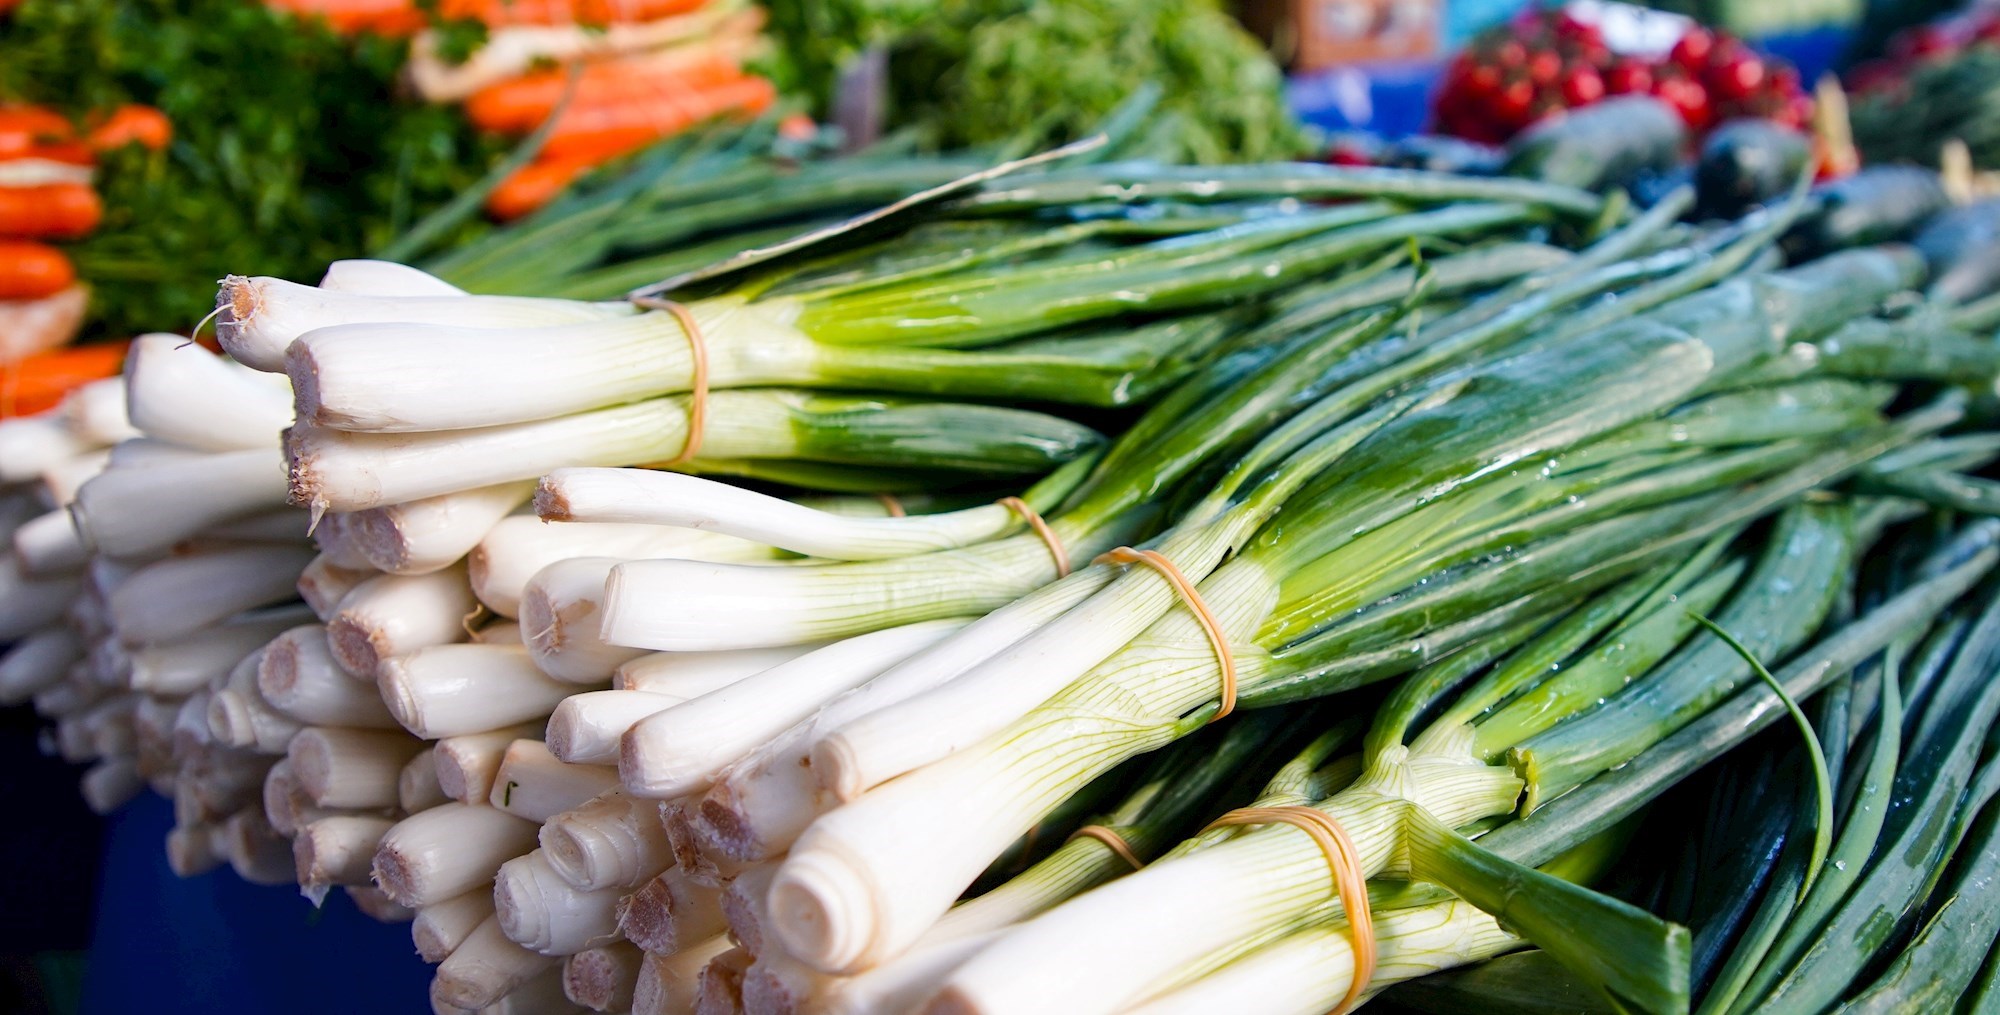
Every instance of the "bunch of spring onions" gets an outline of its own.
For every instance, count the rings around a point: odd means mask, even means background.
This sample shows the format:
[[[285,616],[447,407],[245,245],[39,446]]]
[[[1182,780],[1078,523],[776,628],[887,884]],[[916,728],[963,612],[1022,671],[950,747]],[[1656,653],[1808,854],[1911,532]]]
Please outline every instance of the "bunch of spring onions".
[[[553,277],[582,278],[609,251],[736,231],[726,244],[952,179],[942,165],[880,153],[743,182],[643,171],[624,194],[584,194],[437,266],[458,283],[386,261],[342,262],[317,286],[233,276],[219,298],[228,362],[164,336],[141,341],[121,388],[126,422],[86,433],[84,398],[28,440],[50,462],[122,440],[59,512],[16,531],[18,566],[58,582],[46,648],[0,658],[0,688],[31,684],[133,793],[144,778],[176,799],[175,869],[219,864],[408,921],[439,1011],[1329,1011],[1425,974],[1517,951],[1631,1010],[1686,1011],[1710,980],[1734,984],[1718,1012],[1795,991],[1832,901],[1759,909],[1758,936],[1701,937],[1608,894],[1643,806],[1781,712],[1751,659],[1802,698],[1936,624],[1968,675],[1987,654],[1967,638],[2000,531],[1948,524],[1884,580],[1870,571],[1924,503],[1988,511],[1989,435],[1946,436],[2000,373],[1979,314],[1927,304],[1883,314],[1922,273],[1902,248],[1861,248],[1786,268],[1771,252],[1795,205],[1698,232],[1678,225],[1685,194],[1633,217],[1616,201],[1537,183],[1301,165],[1204,170],[1099,162],[997,176],[681,285],[670,304],[538,295],[504,255],[572,233],[594,239]],[[1259,820],[1274,809],[1336,822],[1352,846],[1336,877],[1311,836]],[[1971,675],[1906,692],[1976,719]],[[741,151],[688,141],[688,166],[743,165]],[[1975,844],[1979,805],[1937,803]],[[1992,724],[1952,732],[1955,759]],[[0,478],[19,471],[0,426]],[[653,239],[596,240],[626,225]]]

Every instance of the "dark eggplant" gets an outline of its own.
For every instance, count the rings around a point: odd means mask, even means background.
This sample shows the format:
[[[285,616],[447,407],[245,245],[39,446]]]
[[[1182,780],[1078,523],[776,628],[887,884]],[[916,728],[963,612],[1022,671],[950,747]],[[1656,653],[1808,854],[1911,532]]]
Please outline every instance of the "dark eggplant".
[[[2000,290],[2000,198],[1990,198],[1944,211],[1933,218],[1916,236],[1914,244],[1925,258],[1932,278],[1927,292],[1932,298],[1953,304],[1967,303]]]
[[[1815,190],[1817,206],[1797,222],[1781,241],[1788,257],[1795,261],[1820,256],[1835,250],[1909,238],[1950,204],[1937,173],[1927,168],[1905,165],[1868,166],[1851,176],[1822,185]]]
[[[1506,158],[1506,151],[1495,146],[1460,138],[1441,135],[1414,135],[1391,142],[1379,156],[1379,164],[1394,167],[1484,176],[1497,174]]]
[[[1681,117],[1665,104],[1648,96],[1628,95],[1606,100],[1536,124],[1510,142],[1503,173],[1600,191],[1628,186],[1644,176],[1669,172],[1680,159],[1687,136]]]
[[[1696,215],[1705,218],[1733,218],[1785,192],[1798,180],[1812,154],[1809,140],[1803,132],[1760,118],[1743,118],[1727,122],[1712,132],[1703,145],[1694,172],[1697,196]]]

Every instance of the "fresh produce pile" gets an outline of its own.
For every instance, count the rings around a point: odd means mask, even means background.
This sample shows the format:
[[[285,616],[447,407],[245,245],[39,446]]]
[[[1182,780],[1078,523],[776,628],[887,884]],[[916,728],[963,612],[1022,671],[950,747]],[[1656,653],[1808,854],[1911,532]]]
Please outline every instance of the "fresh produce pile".
[[[1992,122],[1993,99],[2000,83],[2000,11],[1976,9],[1954,17],[1906,29],[1891,38],[1886,56],[1857,66],[1847,76],[1848,85],[1856,94],[1851,112],[1856,143],[1870,160],[1910,162],[1938,166],[1944,143],[1954,139],[1965,144],[1976,168],[2000,170],[2000,127]]]
[[[35,703],[101,811],[152,787],[176,803],[168,857],[183,874],[220,866],[409,923],[439,1011],[1170,1012],[1342,1010],[1391,988],[1413,1005],[1511,975],[1640,1011],[1818,1010],[1845,999],[1888,1010],[1990,987],[1994,776],[1977,749],[1996,731],[2000,537],[1985,411],[2000,375],[1994,285],[1935,286],[1952,264],[1903,245],[1944,202],[1879,202],[1848,181],[1693,228],[1686,188],[1646,207],[1547,179],[1283,163],[1198,168],[1144,160],[1159,131],[1138,102],[1112,116],[1104,140],[993,173],[991,152],[774,157],[766,126],[687,137],[421,270],[385,261],[338,261],[317,286],[231,274],[216,297],[223,358],[168,334],[138,339],[121,378],[86,387],[52,414],[0,424],[10,550],[0,561],[0,699]],[[1675,881],[1679,849],[1729,852]],[[1716,758],[1742,779],[1695,775]]]
[[[1484,33],[1450,62],[1433,105],[1439,132],[1496,144],[1552,114],[1593,104],[1612,95],[1651,94],[1673,108],[1696,135],[1733,119],[1753,116],[1796,129],[1807,125],[1813,106],[1795,71],[1781,61],[1760,55],[1727,33],[1691,25],[1664,54],[1613,51],[1600,27],[1563,8],[1531,7],[1515,20]]]
[[[1306,145],[1282,95],[1283,78],[1267,51],[1215,0],[1076,0],[1039,4],[1024,0],[954,0],[944,3],[913,3],[906,0],[767,0],[773,35],[794,71],[796,86],[812,97],[820,114],[833,114],[842,83],[869,79],[869,54],[880,53],[879,84],[886,130],[907,129],[938,148],[1006,141],[1029,147],[1080,135],[1142,88],[1162,88],[1166,111],[1151,156],[1210,163],[1298,157]]]

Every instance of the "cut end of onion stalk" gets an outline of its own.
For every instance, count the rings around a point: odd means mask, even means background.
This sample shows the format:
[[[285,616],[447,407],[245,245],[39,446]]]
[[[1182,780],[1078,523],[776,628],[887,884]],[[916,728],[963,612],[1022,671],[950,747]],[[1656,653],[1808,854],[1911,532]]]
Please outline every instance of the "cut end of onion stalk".
[[[539,670],[557,679],[575,683],[604,682],[619,665],[646,654],[645,650],[607,644],[600,636],[605,577],[620,560],[607,557],[585,557],[561,560],[543,567],[529,582],[520,596],[519,619],[527,646]]]
[[[587,950],[568,957],[564,967],[564,993],[569,1000],[592,1010],[603,1012],[628,1011],[632,1009],[634,992],[644,954],[630,943],[621,942]]]
[[[838,843],[828,842],[813,850],[793,853],[783,864],[766,898],[773,932],[784,951],[826,973],[852,975],[881,960],[881,926],[877,914],[882,892],[865,874],[865,866],[840,861]]]
[[[277,372],[283,369],[283,348],[260,336],[253,326],[261,308],[261,279],[231,274],[224,277],[218,289],[215,315],[217,339],[227,353],[241,364],[266,372]]]

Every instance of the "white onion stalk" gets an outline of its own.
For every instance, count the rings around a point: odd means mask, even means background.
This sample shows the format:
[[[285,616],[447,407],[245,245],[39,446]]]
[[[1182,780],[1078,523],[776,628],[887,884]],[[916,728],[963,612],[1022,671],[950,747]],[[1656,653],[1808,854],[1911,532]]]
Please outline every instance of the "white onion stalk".
[[[226,746],[253,750],[261,754],[285,755],[293,737],[304,728],[303,724],[272,708],[257,694],[253,686],[249,689],[225,688],[212,692],[206,705],[205,719],[212,738],[216,743]]]
[[[100,639],[111,635],[107,608],[103,596],[93,588],[90,578],[102,558],[92,560],[85,570],[85,579],[78,593],[65,610],[62,620],[83,639]]]
[[[604,690],[571,695],[560,702],[549,718],[545,738],[550,752],[565,763],[593,765],[615,765],[619,762],[620,740],[634,725],[648,717],[692,700],[683,696],[640,691]]]
[[[508,745],[487,800],[490,805],[539,824],[560,813],[581,805],[617,786],[616,770],[600,766],[568,765],[555,758],[539,740],[520,739]]]
[[[85,658],[85,676],[91,681],[108,689],[115,689],[131,686],[132,655],[114,639],[104,638],[91,646]],[[177,695],[189,693],[181,690]]]
[[[290,842],[275,831],[259,808],[249,808],[230,816],[223,826],[229,863],[239,877],[255,885],[281,885],[293,883],[293,864]]]
[[[611,468],[561,468],[544,477],[536,494],[537,513],[546,519],[596,523],[642,523],[682,527],[729,535],[815,557],[846,560],[890,558],[961,547],[998,537],[1023,524],[1021,517],[1006,506],[990,504],[945,513],[907,517],[855,517],[831,512],[700,477],[664,471]]]
[[[351,515],[340,512],[321,513],[317,506],[307,505],[313,508],[308,517],[316,517],[312,533],[314,543],[324,557],[337,566],[353,570],[374,570],[360,542],[348,531],[351,526]]]
[[[504,863],[495,876],[495,908],[502,930],[511,940],[542,954],[562,956],[616,941],[618,929],[616,909],[624,890],[615,888],[581,892],[555,873],[538,850]]]
[[[593,1011],[606,1012],[630,1012],[644,953],[626,941],[590,948],[567,957],[563,966],[563,991],[569,1000]]]
[[[521,627],[518,623],[508,620],[493,620],[489,617],[489,622],[474,631],[471,637],[471,644],[490,645],[522,645]]]
[[[309,516],[295,509],[285,508],[262,512],[237,519],[219,523],[204,530],[198,538],[234,542],[261,543],[299,543],[309,539]]]
[[[109,456],[107,470],[138,468],[197,460],[214,453],[205,449],[190,447],[153,437],[137,437],[120,442],[106,449]]]
[[[213,453],[186,459],[105,471],[82,485],[71,508],[85,541],[100,553],[124,557],[138,557],[163,552],[175,544],[221,524],[286,507],[287,487],[282,461],[268,448]]]
[[[94,747],[93,736],[85,721],[89,710],[63,717],[56,722],[53,731],[56,757],[70,764],[83,764],[97,760],[99,756]]]
[[[838,800],[821,787],[808,765],[812,749],[824,735],[858,719],[936,686],[969,669],[1033,631],[1098,590],[1108,578],[1091,568],[980,618],[954,635],[892,668],[867,683],[832,700],[811,717],[789,729],[724,771],[693,814],[693,828],[705,850],[744,861],[771,858],[785,851],[816,815],[832,807]]]
[[[287,836],[295,834],[298,823],[294,808],[297,789],[288,759],[280,758],[267,770],[261,786],[260,800],[267,819],[279,833]]]
[[[64,397],[59,410],[73,431],[98,445],[111,445],[140,435],[129,420],[126,409],[126,388],[124,377],[110,377],[86,383],[72,390]]]
[[[23,574],[18,562],[11,554],[0,555],[0,643],[15,642],[62,619],[69,603],[81,589],[81,582],[74,576],[68,575],[44,578],[33,578]]]
[[[608,557],[581,557],[553,562],[536,573],[522,592],[519,615],[525,642],[536,666],[547,675],[570,683],[602,684],[618,666],[647,653],[643,650],[607,644],[600,636],[601,606],[607,574],[622,560]]]
[[[228,859],[221,827],[210,825],[194,826],[178,826],[170,830],[166,837],[166,851],[169,868],[178,878],[192,878],[216,869]]]
[[[214,551],[163,560],[143,567],[116,588],[109,597],[110,615],[121,640],[129,645],[140,646],[179,639],[242,611],[283,602],[294,596],[297,576],[312,557],[309,550],[278,546],[257,546]]]
[[[284,372],[286,349],[308,331],[340,325],[370,322],[432,323],[488,328],[507,328],[624,317],[638,312],[630,303],[589,303],[516,297],[447,295],[431,296],[373,295],[302,285],[275,278],[232,276],[225,278],[218,293],[217,336],[225,351],[242,364],[267,372]]]
[[[679,453],[687,441],[688,398],[671,396],[551,419],[473,429],[400,434],[353,433],[301,424],[290,429],[286,441],[293,501],[337,511],[355,511],[513,481],[533,479],[563,465],[616,466],[667,460]],[[786,389],[713,390],[707,398],[707,423],[700,453],[702,459],[792,458],[804,450],[794,415],[804,396]]]
[[[295,782],[313,803],[321,807],[384,808],[397,805],[397,786],[401,769],[424,745],[402,732],[306,727],[293,738],[287,752]]]
[[[594,304],[577,304],[570,324],[521,321],[514,327],[464,321],[425,323],[359,324],[322,328],[299,336],[286,355],[286,369],[297,391],[298,419],[350,431],[399,432],[455,430],[550,418],[689,390],[694,356],[685,327],[674,314],[649,310],[609,322]],[[816,345],[770,310],[773,304],[714,298],[688,304],[706,344],[709,383],[720,389],[794,382],[810,374]]]
[[[410,929],[419,958],[432,965],[441,962],[464,942],[479,925],[494,915],[493,893],[482,888],[476,888],[460,895],[418,907]]]
[[[329,641],[336,660],[353,675],[374,674],[380,661],[428,647],[458,642],[466,639],[465,620],[476,609],[462,566],[419,576],[384,575],[365,582],[348,592],[328,623]]]
[[[578,806],[550,817],[538,832],[539,847],[555,872],[580,890],[635,887],[673,865],[674,856],[656,804],[613,789]]]
[[[765,900],[776,872],[775,864],[760,864],[745,869],[724,888],[720,902],[724,918],[732,937],[752,955],[764,954],[770,941],[764,934],[769,915]]]
[[[1120,1010],[1209,953],[1261,933],[1330,896],[1325,858],[1308,837],[1287,828],[1263,827],[1210,847],[1159,861],[1057,907],[1012,931],[953,975],[951,983],[971,998],[999,989],[1030,1005],[1037,986],[999,983],[1010,963],[1026,961],[1053,979],[1087,967],[1092,975],[1061,995],[1063,1008],[1079,1012]],[[1465,747],[1416,752],[1393,746],[1353,786],[1316,806],[1331,813],[1351,838],[1363,873],[1403,876],[1404,817],[1414,805],[1451,828],[1513,808],[1520,784],[1508,770],[1484,765]],[[789,944],[807,944],[806,960],[869,947],[856,935],[841,940],[795,926],[840,891],[856,892],[862,868],[895,858],[871,856],[855,867],[806,842],[822,830],[818,825],[800,841],[773,891],[772,905],[782,915],[778,933]],[[1003,774],[999,753],[984,745],[881,787],[854,805],[828,814],[821,823],[842,852],[863,845],[851,822],[836,818],[845,811],[866,809],[879,796],[888,807],[910,806],[917,795],[900,798],[893,789],[942,776],[931,788],[954,781],[952,771],[962,764],[989,769],[981,799],[1022,778]],[[892,912],[869,908],[864,887],[841,902],[834,934],[868,934],[875,948],[895,951],[895,921],[916,915],[911,872],[899,870]],[[1138,924],[1125,923],[1114,941],[1085,937],[1135,912],[1149,914]],[[934,849],[980,848],[932,843]]]
[[[52,509],[69,505],[75,498],[80,487],[109,468],[111,455],[107,449],[97,449],[79,456],[54,463],[42,471],[35,479],[40,485],[39,494],[44,506]]]
[[[637,795],[661,799],[706,791],[723,768],[817,711],[829,699],[862,684],[965,627],[964,620],[943,620],[907,625],[846,639],[649,717],[634,725],[622,740],[618,772],[627,790]]]
[[[1339,1004],[1348,992],[1356,967],[1347,921],[1337,918],[1289,935],[1199,979],[1126,1010],[1147,1015],[1192,1015],[1226,1009],[1251,1010],[1279,1015],[1315,1015]],[[1432,905],[1391,911],[1375,917],[1377,971],[1364,989],[1363,1000],[1399,982],[1437,971],[1490,958],[1526,944],[1500,927],[1495,919],[1463,901],[1453,900]],[[942,1013],[1003,1011],[1004,999],[972,999],[951,986],[927,1010]]]
[[[73,632],[61,627],[51,627],[36,632],[13,645],[0,660],[0,705],[20,704],[42,691],[54,686],[63,679],[71,665],[83,659],[84,647]]]
[[[481,1015],[581,1015],[588,1010],[568,1000],[564,990],[563,969],[558,967],[547,969],[535,975],[494,1004],[481,1010]]]
[[[180,640],[132,651],[129,663],[129,686],[134,690],[162,696],[181,696],[226,680],[245,658],[280,632],[301,620],[303,610],[279,609],[264,615],[247,615],[202,630]]]
[[[619,911],[619,928],[626,938],[646,952],[663,955],[672,954],[725,931],[727,927],[720,905],[721,888],[694,883],[682,870],[668,869],[647,882],[624,900]]]
[[[746,973],[742,990],[746,1011],[810,1012],[816,1015],[866,1015],[887,1011],[914,1011],[940,988],[946,976],[998,936],[996,930],[935,942],[928,941],[894,960],[851,977],[829,977],[774,948],[761,953]]]
[[[431,987],[431,998],[434,1005],[442,1003],[456,1008],[478,1010],[492,1005],[539,974],[555,967],[557,960],[525,949],[505,937],[496,914],[482,921],[439,965]]]
[[[704,851],[687,813],[694,803],[694,797],[660,802],[660,817],[680,868],[695,883],[719,888],[724,886],[750,866],[733,858]]]
[[[534,485],[525,481],[460,492],[358,512],[349,517],[349,535],[369,562],[379,569],[392,574],[424,574],[441,570],[463,559],[497,522],[531,497]]]
[[[143,560],[123,560],[101,555],[92,557],[85,571],[85,586],[91,593],[108,601],[109,594],[150,561]]]
[[[820,641],[773,647],[705,652],[661,652],[644,655],[622,665],[612,674],[613,689],[669,695],[689,699],[708,693],[804,655],[831,643]]]
[[[392,714],[410,732],[427,739],[450,737],[493,730],[546,716],[564,698],[577,690],[577,686],[548,678],[536,669],[523,645],[437,645],[382,662],[377,685]]]
[[[743,1010],[741,990],[744,975],[751,961],[749,954],[739,946],[717,955],[701,972],[697,988],[695,1015],[729,1015]]]
[[[638,559],[662,557],[749,561],[776,559],[774,548],[723,535],[655,525],[599,523],[550,524],[524,514],[501,518],[468,555],[469,580],[478,599],[500,616],[518,617],[520,596],[529,579],[546,565],[566,558],[599,556]]]
[[[450,799],[467,804],[484,804],[488,798],[507,747],[515,740],[537,735],[542,725],[538,722],[528,722],[509,727],[441,738],[433,749],[440,787]]]
[[[11,541],[13,552],[26,573],[38,576],[59,574],[75,570],[85,564],[90,552],[69,511],[56,509],[32,519],[15,529]]]
[[[701,970],[716,956],[734,946],[726,936],[720,934],[669,955],[646,953],[635,985],[631,1015],[682,1015],[694,1009]]]
[[[24,487],[17,487],[10,490],[0,489],[0,539],[11,540],[14,534],[22,524],[45,513],[50,508],[43,503],[37,491]],[[0,428],[11,422],[0,420]]]
[[[400,903],[420,909],[486,884],[504,862],[534,849],[536,825],[488,806],[447,803],[401,820],[385,835],[373,862],[374,881]]]
[[[439,785],[434,748],[427,748],[412,757],[398,775],[398,806],[405,814],[414,813],[451,801]]]
[[[289,629],[272,640],[265,649],[257,671],[257,688],[264,701],[275,709],[308,725],[392,729],[399,725],[373,686],[350,679],[335,661],[327,644],[326,627],[318,624],[305,624]]]
[[[346,568],[335,563],[322,553],[313,559],[301,573],[297,583],[299,595],[322,621],[329,619],[338,608],[339,601],[357,586],[381,573],[371,568]]]
[[[298,828],[292,842],[296,879],[303,894],[317,906],[321,904],[330,886],[369,885],[371,863],[382,837],[394,823],[391,819],[373,816],[339,815],[321,818]]]
[[[142,335],[131,344],[124,365],[128,411],[133,425],[148,436],[190,448],[217,451],[276,448],[280,432],[292,421],[291,405],[282,390],[230,364],[180,335],[156,334]]]
[[[87,806],[97,815],[109,815],[137,796],[146,786],[138,773],[134,758],[128,756],[107,758],[99,761],[86,771],[80,781],[80,792]]]
[[[396,903],[378,888],[366,884],[343,886],[343,891],[359,911],[372,919],[385,924],[410,923],[414,917],[414,910]]]
[[[466,291],[425,272],[397,262],[375,259],[343,259],[331,262],[318,285],[322,289],[381,296],[463,296]]]
[[[43,717],[54,719],[79,711],[102,699],[108,691],[103,685],[90,680],[78,673],[73,666],[71,673],[63,680],[35,694],[32,698],[34,710]]]
[[[56,414],[43,414],[0,421],[0,482],[17,483],[36,479],[46,470],[83,455],[101,445],[76,433]]]

